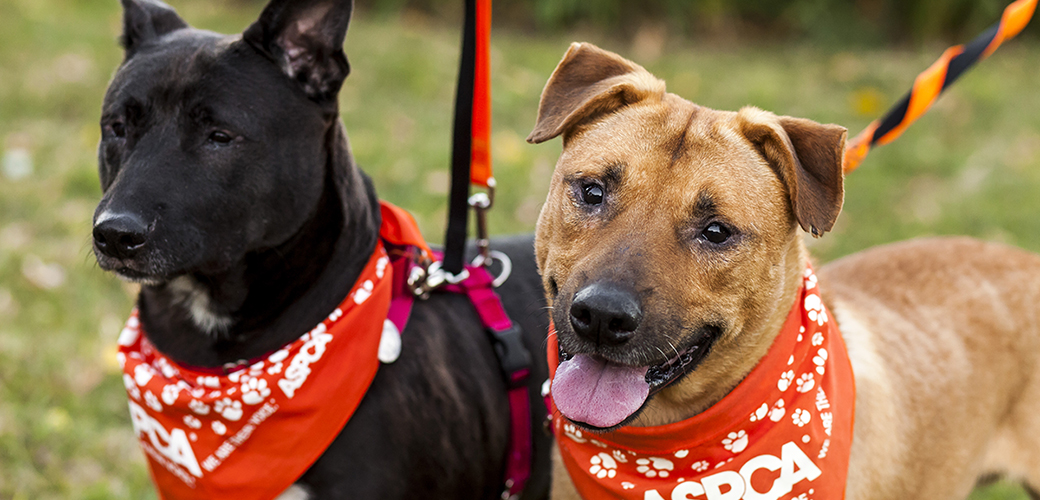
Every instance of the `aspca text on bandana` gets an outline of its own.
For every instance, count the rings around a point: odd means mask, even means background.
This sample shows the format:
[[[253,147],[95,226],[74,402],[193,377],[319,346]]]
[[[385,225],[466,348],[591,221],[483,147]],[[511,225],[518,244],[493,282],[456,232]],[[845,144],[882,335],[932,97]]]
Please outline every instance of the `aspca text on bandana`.
[[[743,464],[739,470],[725,470],[705,477],[699,481],[687,481],[677,484],[670,492],[670,500],[691,500],[695,499],[714,500],[778,500],[783,496],[791,492],[794,485],[806,480],[811,482],[821,475],[821,471],[811,459],[793,441],[783,444],[780,457],[768,454],[763,454],[752,458]],[[755,485],[762,487],[763,480],[757,478],[756,472],[765,471],[775,473],[779,470],[779,475],[767,490],[761,491],[752,485],[752,477],[756,476]],[[644,492],[644,500],[667,500],[657,489],[651,489]]]

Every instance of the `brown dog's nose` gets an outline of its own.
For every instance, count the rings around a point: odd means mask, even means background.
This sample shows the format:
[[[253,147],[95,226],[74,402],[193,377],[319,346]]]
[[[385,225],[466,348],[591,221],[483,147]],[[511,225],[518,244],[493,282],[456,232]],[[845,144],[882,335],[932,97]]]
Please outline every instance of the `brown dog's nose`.
[[[642,311],[639,297],[632,291],[607,283],[595,283],[580,290],[574,297],[570,311],[570,323],[575,332],[582,337],[601,345],[619,345],[629,340],[634,334],[642,319]]]
[[[132,258],[144,248],[148,239],[149,227],[137,215],[126,213],[119,213],[113,214],[106,211],[101,214],[93,229],[94,246],[104,254],[118,259]]]

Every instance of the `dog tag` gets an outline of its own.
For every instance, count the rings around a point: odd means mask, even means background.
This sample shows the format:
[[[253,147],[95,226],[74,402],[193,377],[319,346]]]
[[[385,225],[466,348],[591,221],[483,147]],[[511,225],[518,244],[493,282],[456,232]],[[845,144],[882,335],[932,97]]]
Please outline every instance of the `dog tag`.
[[[402,345],[400,333],[395,325],[390,319],[384,321],[382,334],[378,350],[378,359],[383,363],[387,364],[392,363],[397,360],[400,354]]]

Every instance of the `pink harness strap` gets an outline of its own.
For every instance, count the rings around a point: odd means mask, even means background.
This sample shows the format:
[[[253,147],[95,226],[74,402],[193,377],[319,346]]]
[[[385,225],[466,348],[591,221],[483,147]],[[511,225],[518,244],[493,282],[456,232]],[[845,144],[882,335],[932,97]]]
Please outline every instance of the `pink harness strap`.
[[[508,451],[502,499],[518,499],[530,476],[532,455],[532,433],[530,421],[530,406],[528,390],[525,384],[529,376],[532,359],[522,340],[522,331],[518,325],[511,321],[493,287],[493,279],[484,266],[472,266],[467,264],[468,277],[460,283],[445,285],[442,289],[449,292],[466,294],[492,339],[502,372],[507,382],[511,421],[510,443]],[[413,264],[408,258],[393,259],[394,276],[402,277],[395,284],[388,317],[402,333],[412,310],[414,298],[407,285],[407,277]],[[439,259],[440,255],[434,252],[434,258]]]

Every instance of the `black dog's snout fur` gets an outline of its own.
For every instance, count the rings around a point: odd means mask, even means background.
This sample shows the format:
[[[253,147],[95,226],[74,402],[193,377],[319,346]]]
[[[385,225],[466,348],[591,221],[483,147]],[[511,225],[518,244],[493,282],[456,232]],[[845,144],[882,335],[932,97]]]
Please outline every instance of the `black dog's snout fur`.
[[[570,310],[570,322],[573,329],[578,335],[598,344],[611,346],[623,344],[633,337],[643,317],[642,307],[640,299],[634,292],[609,283],[595,283],[578,291],[575,295]]]
[[[105,255],[115,258],[122,259],[132,258],[145,248],[150,230],[149,225],[136,215],[129,213],[114,213],[105,212],[99,217],[100,221],[93,227],[93,237],[96,248]]]

